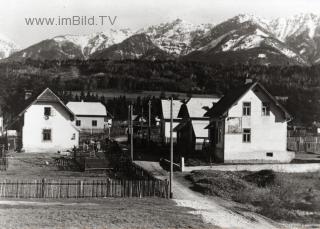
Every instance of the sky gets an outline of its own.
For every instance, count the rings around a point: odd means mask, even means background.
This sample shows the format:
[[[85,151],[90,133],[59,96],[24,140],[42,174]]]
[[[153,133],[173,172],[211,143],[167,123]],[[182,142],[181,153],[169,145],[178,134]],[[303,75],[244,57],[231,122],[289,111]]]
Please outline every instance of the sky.
[[[301,13],[312,13],[320,15],[320,0],[0,0],[0,33],[14,41],[22,48],[29,46],[42,40],[65,34],[89,34],[110,29],[129,28],[135,30],[143,27],[170,21],[179,18],[194,24],[207,23],[217,24],[222,21],[242,13],[247,13],[268,19],[279,17],[287,17]],[[54,18],[55,22],[60,18],[70,18],[74,16],[85,16],[88,18],[94,16],[96,21],[94,25],[37,25],[26,25],[26,18]],[[113,26],[106,17],[103,18],[104,25],[102,25],[100,16],[109,16],[112,22],[116,16]]]

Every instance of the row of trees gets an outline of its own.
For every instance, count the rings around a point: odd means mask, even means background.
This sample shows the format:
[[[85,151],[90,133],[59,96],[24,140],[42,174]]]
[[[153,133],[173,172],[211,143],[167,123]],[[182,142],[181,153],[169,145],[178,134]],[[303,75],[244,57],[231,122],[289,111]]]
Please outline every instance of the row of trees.
[[[245,82],[246,77],[261,81],[273,95],[289,96],[286,106],[295,117],[295,121],[306,124],[320,120],[320,66],[275,66],[231,65],[210,65],[202,63],[177,61],[140,61],[136,60],[118,61],[83,61],[34,61],[29,60],[23,63],[0,63],[0,101],[6,112],[13,115],[18,113],[25,104],[23,93],[25,89],[32,89],[35,95],[48,86],[55,91],[94,91],[110,89],[115,89],[121,91],[133,91],[138,92],[142,90],[170,91],[194,93],[226,94]],[[111,113],[122,119],[127,116],[127,109],[130,99],[121,97],[113,99],[99,98],[93,93],[89,95],[78,95],[71,99],[80,100],[85,96],[90,100],[100,100],[106,104]],[[138,107],[143,106],[147,110],[146,103],[151,98],[140,98],[143,102],[136,102],[136,110],[143,110]],[[154,115],[159,114],[159,108],[155,108]]]

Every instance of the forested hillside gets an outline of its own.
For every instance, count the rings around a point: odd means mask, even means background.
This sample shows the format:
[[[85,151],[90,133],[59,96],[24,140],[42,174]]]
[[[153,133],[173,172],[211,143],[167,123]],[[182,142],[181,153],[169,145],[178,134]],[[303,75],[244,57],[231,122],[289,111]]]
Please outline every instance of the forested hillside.
[[[284,66],[220,65],[211,65],[203,63],[182,61],[157,61],[135,60],[120,61],[94,60],[83,61],[78,60],[56,61],[35,61],[30,59],[23,62],[0,63],[0,95],[5,111],[10,114],[15,114],[20,111],[24,103],[24,90],[32,89],[35,95],[47,86],[59,93],[72,90],[83,91],[92,91],[106,89],[115,89],[125,91],[151,90],[184,92],[189,93],[209,93],[222,95],[244,83],[246,78],[258,80],[275,96],[288,96],[289,98],[285,105],[295,118],[295,123],[302,123],[310,125],[313,121],[320,121],[320,66]]]

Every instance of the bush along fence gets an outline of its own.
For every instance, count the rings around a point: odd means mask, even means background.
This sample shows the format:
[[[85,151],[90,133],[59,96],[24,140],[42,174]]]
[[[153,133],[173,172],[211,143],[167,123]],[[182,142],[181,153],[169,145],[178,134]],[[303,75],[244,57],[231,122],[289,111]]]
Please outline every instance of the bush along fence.
[[[8,157],[7,159],[6,154],[5,145],[0,145],[0,171],[4,171],[8,169]]]
[[[15,181],[5,180],[0,182],[0,198],[93,198],[116,197],[154,197],[169,198],[169,185],[167,181],[155,180],[115,180],[111,179],[101,180],[89,180],[91,181],[75,180],[71,181],[65,180],[51,180],[41,179],[43,180]]]
[[[1,158],[0,159],[0,171],[6,171],[8,168],[8,158],[7,157],[3,157]]]

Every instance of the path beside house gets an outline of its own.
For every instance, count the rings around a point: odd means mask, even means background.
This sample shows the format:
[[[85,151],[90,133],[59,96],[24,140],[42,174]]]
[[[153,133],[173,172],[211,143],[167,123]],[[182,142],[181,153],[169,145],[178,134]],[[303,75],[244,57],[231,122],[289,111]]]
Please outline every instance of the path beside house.
[[[283,228],[283,226],[263,216],[241,209],[234,204],[217,197],[213,198],[205,196],[190,189],[188,181],[186,181],[182,175],[178,173],[174,175],[173,190],[173,197],[178,206],[189,207],[194,209],[193,214],[201,215],[204,221],[223,228],[233,228],[231,229],[240,228],[238,229],[257,228],[267,229],[274,228]],[[151,172],[159,179],[168,179],[168,172],[162,169],[158,162],[140,161],[135,161],[136,164]]]

